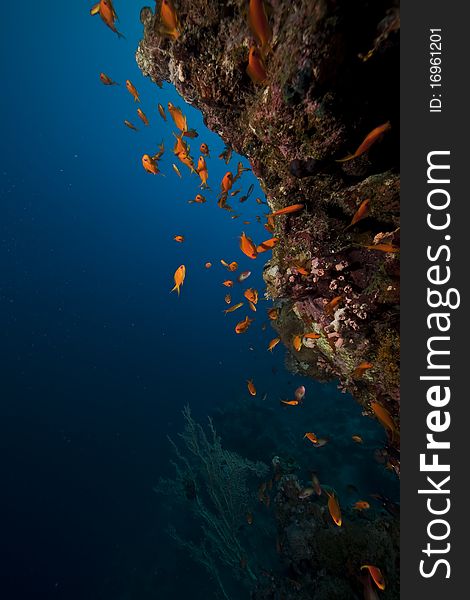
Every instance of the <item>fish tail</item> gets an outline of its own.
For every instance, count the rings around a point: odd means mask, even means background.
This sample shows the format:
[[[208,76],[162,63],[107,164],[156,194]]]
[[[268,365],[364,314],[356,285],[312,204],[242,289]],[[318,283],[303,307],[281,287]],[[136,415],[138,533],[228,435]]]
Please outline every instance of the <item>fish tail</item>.
[[[335,162],[340,163],[346,162],[351,160],[357,157],[353,154],[351,155],[349,155],[342,159],[336,159]]]

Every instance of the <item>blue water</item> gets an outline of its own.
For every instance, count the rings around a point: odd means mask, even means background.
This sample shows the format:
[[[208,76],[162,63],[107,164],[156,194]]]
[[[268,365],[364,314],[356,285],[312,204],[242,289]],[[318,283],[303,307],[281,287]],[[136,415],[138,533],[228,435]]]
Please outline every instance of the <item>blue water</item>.
[[[246,335],[236,336],[232,328],[246,313],[223,314],[225,293],[231,291],[234,302],[241,300],[242,286],[227,291],[220,283],[228,276],[219,259],[239,261],[239,271],[252,270],[248,284],[262,290],[262,258],[251,262],[237,247],[242,228],[258,242],[270,236],[254,218],[267,210],[253,201],[263,194],[253,176],[246,172],[241,179],[243,194],[255,182],[252,198],[242,206],[243,217],[234,220],[214,203],[220,180],[228,168],[217,156],[225,144],[204,127],[200,113],[184,102],[168,84],[161,90],[140,75],[133,54],[141,35],[140,1],[115,2],[125,40],[120,40],[97,18],[87,14],[91,3],[50,0],[47,4],[25,0],[21,5],[5,4],[0,25],[2,100],[1,120],[2,142],[0,180],[0,307],[2,384],[0,430],[2,462],[2,537],[0,563],[0,598],[138,599],[177,597],[210,598],[213,591],[203,572],[165,538],[158,497],[152,489],[160,474],[167,472],[170,453],[166,436],[182,429],[181,408],[189,402],[197,419],[224,408],[249,402],[245,380],[253,377],[261,395],[296,439],[304,434],[303,418],[285,412],[277,403],[303,382],[308,387],[316,428],[340,441],[334,452],[313,461],[330,473],[333,455],[339,483],[380,473],[368,454],[371,472],[361,470],[363,448],[354,448],[348,464],[344,457],[351,451],[350,435],[360,426],[375,448],[385,439],[380,425],[360,419],[360,408],[332,385],[324,386],[297,378],[284,370],[284,349],[278,346],[272,355],[265,351],[274,331],[260,331],[268,303],[261,299],[255,323]],[[203,206],[186,203],[198,192],[199,180],[180,165],[182,180],[172,171],[173,122],[164,123],[157,112],[157,102],[167,105],[168,100],[181,107],[201,137],[189,141],[196,159],[201,140],[209,144],[212,158],[208,162],[211,189]],[[124,86],[103,87],[98,78],[100,70],[123,84],[128,77],[136,85],[151,126],[146,129],[136,115],[136,106]],[[155,153],[162,138],[167,148],[161,165],[166,177],[146,175],[139,159],[144,152]],[[184,262],[188,272],[180,297],[170,293],[175,269]],[[244,441],[233,432],[232,444],[242,452]],[[140,129],[136,134],[122,125],[127,118]],[[172,241],[175,234],[186,235],[184,245]],[[229,168],[234,172],[239,158],[235,154]],[[203,268],[206,261],[214,263],[211,270]],[[239,213],[237,197],[230,202]]]

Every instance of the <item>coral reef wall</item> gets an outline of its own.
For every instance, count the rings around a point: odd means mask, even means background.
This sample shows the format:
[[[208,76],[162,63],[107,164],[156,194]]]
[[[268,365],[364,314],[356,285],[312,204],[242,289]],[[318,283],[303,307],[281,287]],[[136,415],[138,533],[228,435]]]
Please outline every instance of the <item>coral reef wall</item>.
[[[265,4],[273,35],[270,52],[265,57],[267,80],[263,85],[254,84],[246,72],[249,50],[256,42],[248,24],[248,0],[173,0],[180,22],[181,36],[175,41],[162,32],[158,1],[156,15],[147,6],[140,11],[145,33],[135,56],[143,73],[160,85],[164,80],[173,84],[184,99],[202,111],[206,124],[237,152],[247,157],[265,192],[272,211],[300,202],[306,206],[302,212],[276,218],[274,235],[281,239],[265,269],[267,292],[280,308],[280,318],[273,324],[291,354],[291,368],[321,380],[339,378],[341,386],[351,392],[370,415],[370,401],[381,403],[398,423],[399,397],[399,230],[399,158],[398,147],[399,119],[399,14],[396,0],[271,0]],[[347,162],[336,162],[356,150],[369,132],[388,121],[392,126],[365,154]],[[295,351],[292,346],[293,337],[309,331],[319,332],[322,337]],[[350,222],[363,201],[369,199],[367,216],[351,227]],[[396,451],[399,437],[391,434],[389,448]],[[373,366],[362,372],[356,368],[366,361]]]

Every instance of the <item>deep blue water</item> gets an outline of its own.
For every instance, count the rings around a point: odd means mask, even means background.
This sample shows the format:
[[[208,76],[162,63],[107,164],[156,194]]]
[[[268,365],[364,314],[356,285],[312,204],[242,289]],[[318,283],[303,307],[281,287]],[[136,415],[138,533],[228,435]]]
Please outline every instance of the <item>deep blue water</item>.
[[[2,519],[0,569],[0,598],[137,599],[179,597],[208,598],[213,593],[202,572],[164,537],[159,499],[152,490],[160,474],[166,472],[170,454],[166,436],[182,429],[181,408],[188,402],[198,419],[226,406],[249,402],[245,381],[253,377],[260,393],[295,435],[304,435],[303,419],[279,408],[278,401],[303,382],[307,386],[316,428],[340,441],[334,451],[315,461],[320,470],[337,469],[338,485],[363,478],[365,487],[386,478],[367,453],[370,467],[361,469],[364,449],[351,447],[350,438],[360,424],[364,437],[378,447],[385,436],[379,425],[360,417],[360,408],[332,385],[324,386],[292,376],[284,368],[284,351],[279,345],[271,356],[265,349],[274,331],[260,331],[266,302],[261,300],[255,323],[245,336],[236,336],[232,329],[244,312],[223,316],[225,288],[220,284],[228,274],[218,262],[235,260],[253,273],[247,283],[262,290],[262,260],[252,261],[241,254],[237,239],[242,229],[259,241],[270,237],[254,217],[263,213],[253,199],[262,192],[250,172],[242,175],[243,192],[255,182],[253,197],[243,205],[243,217],[233,220],[215,205],[215,195],[227,167],[218,157],[224,142],[204,127],[200,113],[185,104],[169,85],[162,90],[141,76],[133,56],[142,31],[139,19],[141,1],[115,2],[125,40],[120,40],[97,18],[87,14],[91,3],[50,0],[47,4],[25,0],[21,5],[5,4],[0,25],[2,100],[1,120],[2,140],[0,179],[0,279],[1,373],[0,422]],[[190,205],[186,202],[198,192],[198,180],[181,165],[182,181],[171,169],[172,123],[160,120],[156,104],[170,101],[181,107],[201,137],[190,142],[195,156],[201,140],[209,144],[212,157],[208,162],[211,188],[206,205]],[[104,87],[97,78],[101,70],[123,84],[128,77],[136,85],[151,126],[145,129],[136,115],[136,106],[124,87]],[[162,163],[165,178],[145,174],[139,159],[144,152],[155,153],[162,138],[168,148]],[[180,298],[170,292],[174,270],[184,262],[188,273]],[[232,443],[242,451],[245,442],[234,431]],[[137,133],[123,127],[126,118],[140,127]],[[235,302],[241,300],[241,286],[231,291]],[[175,234],[187,236],[184,245],[172,241]],[[234,156],[229,168],[234,171],[239,157]],[[203,268],[206,261],[214,263],[211,270]]]

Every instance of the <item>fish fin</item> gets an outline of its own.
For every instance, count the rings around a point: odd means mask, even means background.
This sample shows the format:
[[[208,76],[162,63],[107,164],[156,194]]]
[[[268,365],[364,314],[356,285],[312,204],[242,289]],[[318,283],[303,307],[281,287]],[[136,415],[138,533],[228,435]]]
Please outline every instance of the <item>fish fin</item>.
[[[92,6],[92,7],[90,10],[90,15],[94,16],[95,15],[99,14],[100,10],[100,2],[99,2]]]

